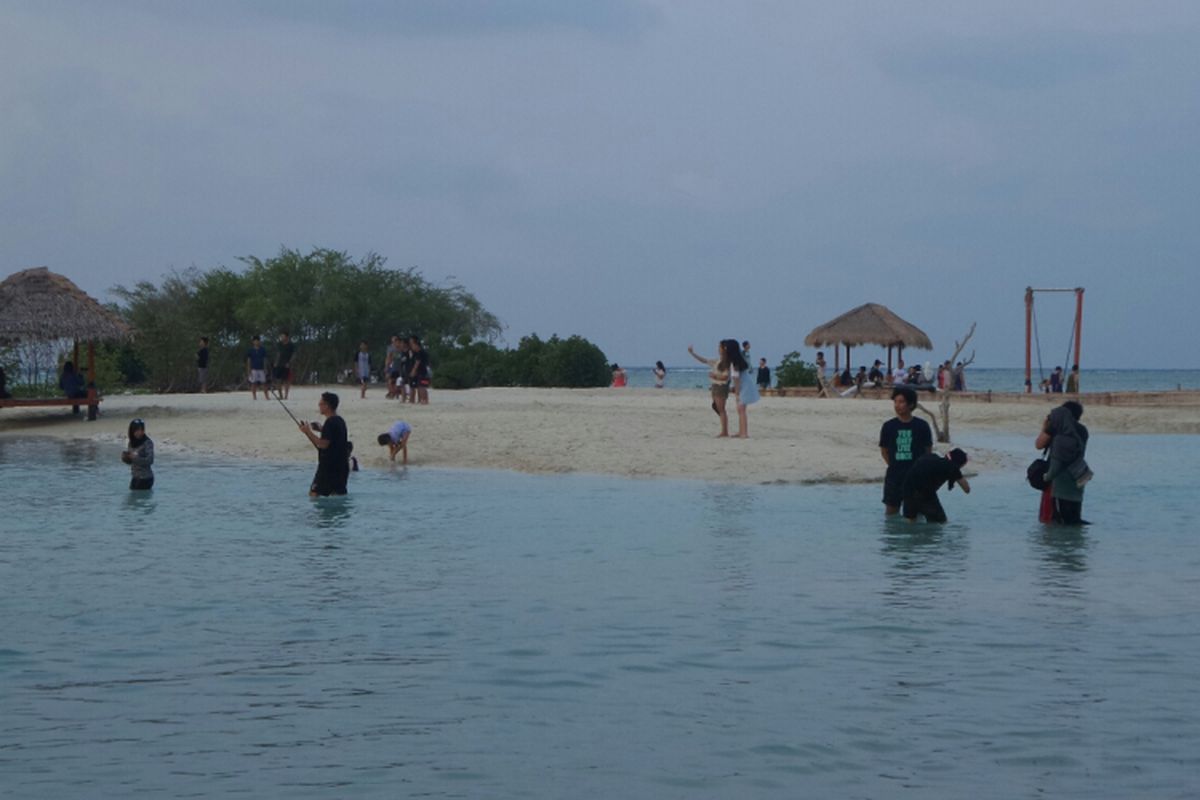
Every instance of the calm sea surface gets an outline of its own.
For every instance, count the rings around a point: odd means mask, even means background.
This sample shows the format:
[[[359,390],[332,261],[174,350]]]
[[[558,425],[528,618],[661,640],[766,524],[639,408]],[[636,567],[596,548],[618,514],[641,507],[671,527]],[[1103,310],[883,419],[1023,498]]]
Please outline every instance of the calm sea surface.
[[[1170,391],[1180,389],[1200,390],[1200,370],[1176,370],[1082,369],[1081,374],[1081,387],[1084,392],[1141,391]],[[977,368],[971,367],[966,370],[967,388],[973,391],[1020,392],[1024,386],[1024,368]],[[679,389],[690,388],[708,390],[707,367],[687,365],[668,369],[666,387]],[[653,367],[631,367],[626,369],[629,385],[633,387],[654,387]],[[1034,385],[1039,384],[1042,378],[1035,367],[1033,373]],[[1044,377],[1048,377],[1053,365],[1045,370]],[[853,368],[856,372],[860,362],[855,360]],[[828,368],[832,378],[833,368],[831,361]],[[771,364],[773,376],[776,365]],[[870,369],[870,361],[865,364]]]
[[[971,495],[947,494],[948,526],[884,522],[877,486],[749,486],[417,469],[357,473],[345,500],[311,502],[304,495],[311,468],[211,460],[159,451],[157,488],[147,497],[131,497],[117,445],[0,439],[5,506],[0,526],[0,796],[18,798],[133,797],[500,797],[1179,798],[1200,796],[1200,555],[1195,498],[1200,469],[1200,438],[1094,436],[1089,458],[1097,474],[1085,502],[1086,531],[1045,528],[1033,522],[1037,496],[1012,473],[980,476]],[[1028,441],[995,437],[974,443],[1025,448]]]

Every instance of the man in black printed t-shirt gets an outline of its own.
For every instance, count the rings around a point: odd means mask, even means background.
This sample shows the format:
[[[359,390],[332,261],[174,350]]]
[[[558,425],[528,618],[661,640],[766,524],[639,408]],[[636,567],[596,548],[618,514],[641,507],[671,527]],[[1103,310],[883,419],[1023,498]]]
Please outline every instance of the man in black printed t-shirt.
[[[887,466],[884,483],[883,501],[886,515],[894,515],[899,512],[903,496],[903,481],[908,471],[917,458],[932,451],[933,437],[928,423],[913,416],[917,403],[916,391],[906,386],[894,388],[892,396],[896,416],[884,423],[880,431],[879,444],[881,454]]]

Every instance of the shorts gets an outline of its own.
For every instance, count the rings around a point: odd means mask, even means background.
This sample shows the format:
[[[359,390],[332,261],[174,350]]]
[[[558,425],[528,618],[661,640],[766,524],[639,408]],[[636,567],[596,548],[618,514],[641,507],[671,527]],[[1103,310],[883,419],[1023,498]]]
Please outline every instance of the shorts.
[[[347,485],[349,469],[348,463],[345,470],[333,470],[319,466],[310,487],[310,493],[320,496],[341,495],[347,494]]]
[[[131,479],[130,486],[130,491],[138,491],[149,490],[153,487],[154,481],[153,476],[148,478],[135,478]]]
[[[946,522],[947,518],[936,492],[931,493],[917,493],[904,498],[902,513],[904,517],[910,520],[915,520],[919,515],[923,515],[930,522]]]
[[[251,369],[249,381],[252,384],[264,384],[267,382],[265,369]]]
[[[290,382],[291,376],[291,371],[289,367],[283,366],[281,367],[275,367],[273,373],[275,379],[284,382]]]
[[[895,476],[890,474],[885,475],[883,497],[883,503],[888,506],[898,508],[901,506],[904,498],[902,486],[904,475]]]
[[[208,368],[197,368],[198,380],[199,384],[205,384],[207,381]]]
[[[721,399],[723,400],[728,398],[730,391],[728,384],[712,384],[710,389],[713,400]]]

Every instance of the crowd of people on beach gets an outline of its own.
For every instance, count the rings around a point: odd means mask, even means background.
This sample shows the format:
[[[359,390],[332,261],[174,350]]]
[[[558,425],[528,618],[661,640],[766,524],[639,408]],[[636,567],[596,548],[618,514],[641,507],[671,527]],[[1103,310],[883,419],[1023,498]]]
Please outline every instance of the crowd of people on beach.
[[[919,390],[965,391],[964,363],[905,367],[902,358],[889,376],[877,359],[869,371],[864,365],[853,375],[848,366],[832,385],[827,380],[824,352],[816,353],[817,396],[828,396],[835,387],[843,387],[841,394],[860,393],[868,383],[876,388],[890,385],[894,416],[882,424],[877,442],[885,465],[883,496],[886,517],[900,514],[910,521],[945,522],[948,518],[937,494],[943,485],[951,492],[956,486],[968,495],[972,490],[962,471],[969,458],[960,447],[935,455],[930,424],[916,417]],[[1088,433],[1081,420],[1084,407],[1073,399],[1052,410],[1043,423],[1034,444],[1044,455],[1029,466],[1028,481],[1042,493],[1039,520],[1081,526],[1084,487],[1094,476],[1085,459]],[[701,356],[690,344],[686,352],[708,368],[710,406],[719,421],[718,438],[749,438],[749,409],[770,384],[770,368],[762,357],[755,368],[749,342],[730,338],[718,341],[716,357]],[[334,392],[323,392],[317,406],[323,421],[302,421],[287,411],[318,452],[318,465],[308,493],[314,498],[347,494],[349,474],[358,468],[345,421],[338,413],[340,399]],[[429,358],[418,337],[393,335],[383,365],[388,399],[428,405]],[[280,333],[278,347],[268,375],[269,353],[256,336],[246,354],[246,372],[253,400],[261,389],[265,399],[287,400],[292,382],[291,364],[297,350],[286,331]],[[130,490],[144,491],[153,487],[154,445],[141,418],[129,424],[127,446],[120,456],[132,468]],[[387,448],[390,460],[408,464],[408,444],[413,431],[410,423],[399,419],[376,438],[379,445]],[[368,342],[363,340],[355,354],[352,369],[363,399],[374,375]],[[208,339],[201,336],[196,361],[201,392],[207,391]],[[80,391],[73,364],[66,363],[60,384],[68,393]],[[612,387],[626,387],[627,375],[618,364],[612,363]],[[654,366],[655,388],[664,388],[667,370],[660,360]],[[1061,367],[1049,381],[1047,391],[1062,391]],[[736,432],[730,433],[728,404],[732,397],[738,423]],[[1071,371],[1078,387],[1078,366]]]

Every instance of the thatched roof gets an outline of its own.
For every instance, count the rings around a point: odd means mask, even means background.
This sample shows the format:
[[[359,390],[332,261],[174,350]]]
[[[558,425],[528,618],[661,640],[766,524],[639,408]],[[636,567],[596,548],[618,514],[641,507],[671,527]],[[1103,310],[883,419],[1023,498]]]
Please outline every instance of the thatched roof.
[[[905,347],[929,350],[933,349],[931,341],[924,332],[899,317],[887,308],[878,304],[868,303],[849,311],[825,324],[813,329],[805,340],[805,345],[811,347],[833,346],[840,344],[855,346],[866,344],[873,344],[888,347],[898,345]]]
[[[0,339],[15,340],[52,340],[56,339],[97,340],[127,339],[132,332],[121,318],[77,287],[70,279],[39,266],[14,273],[0,283]]]

